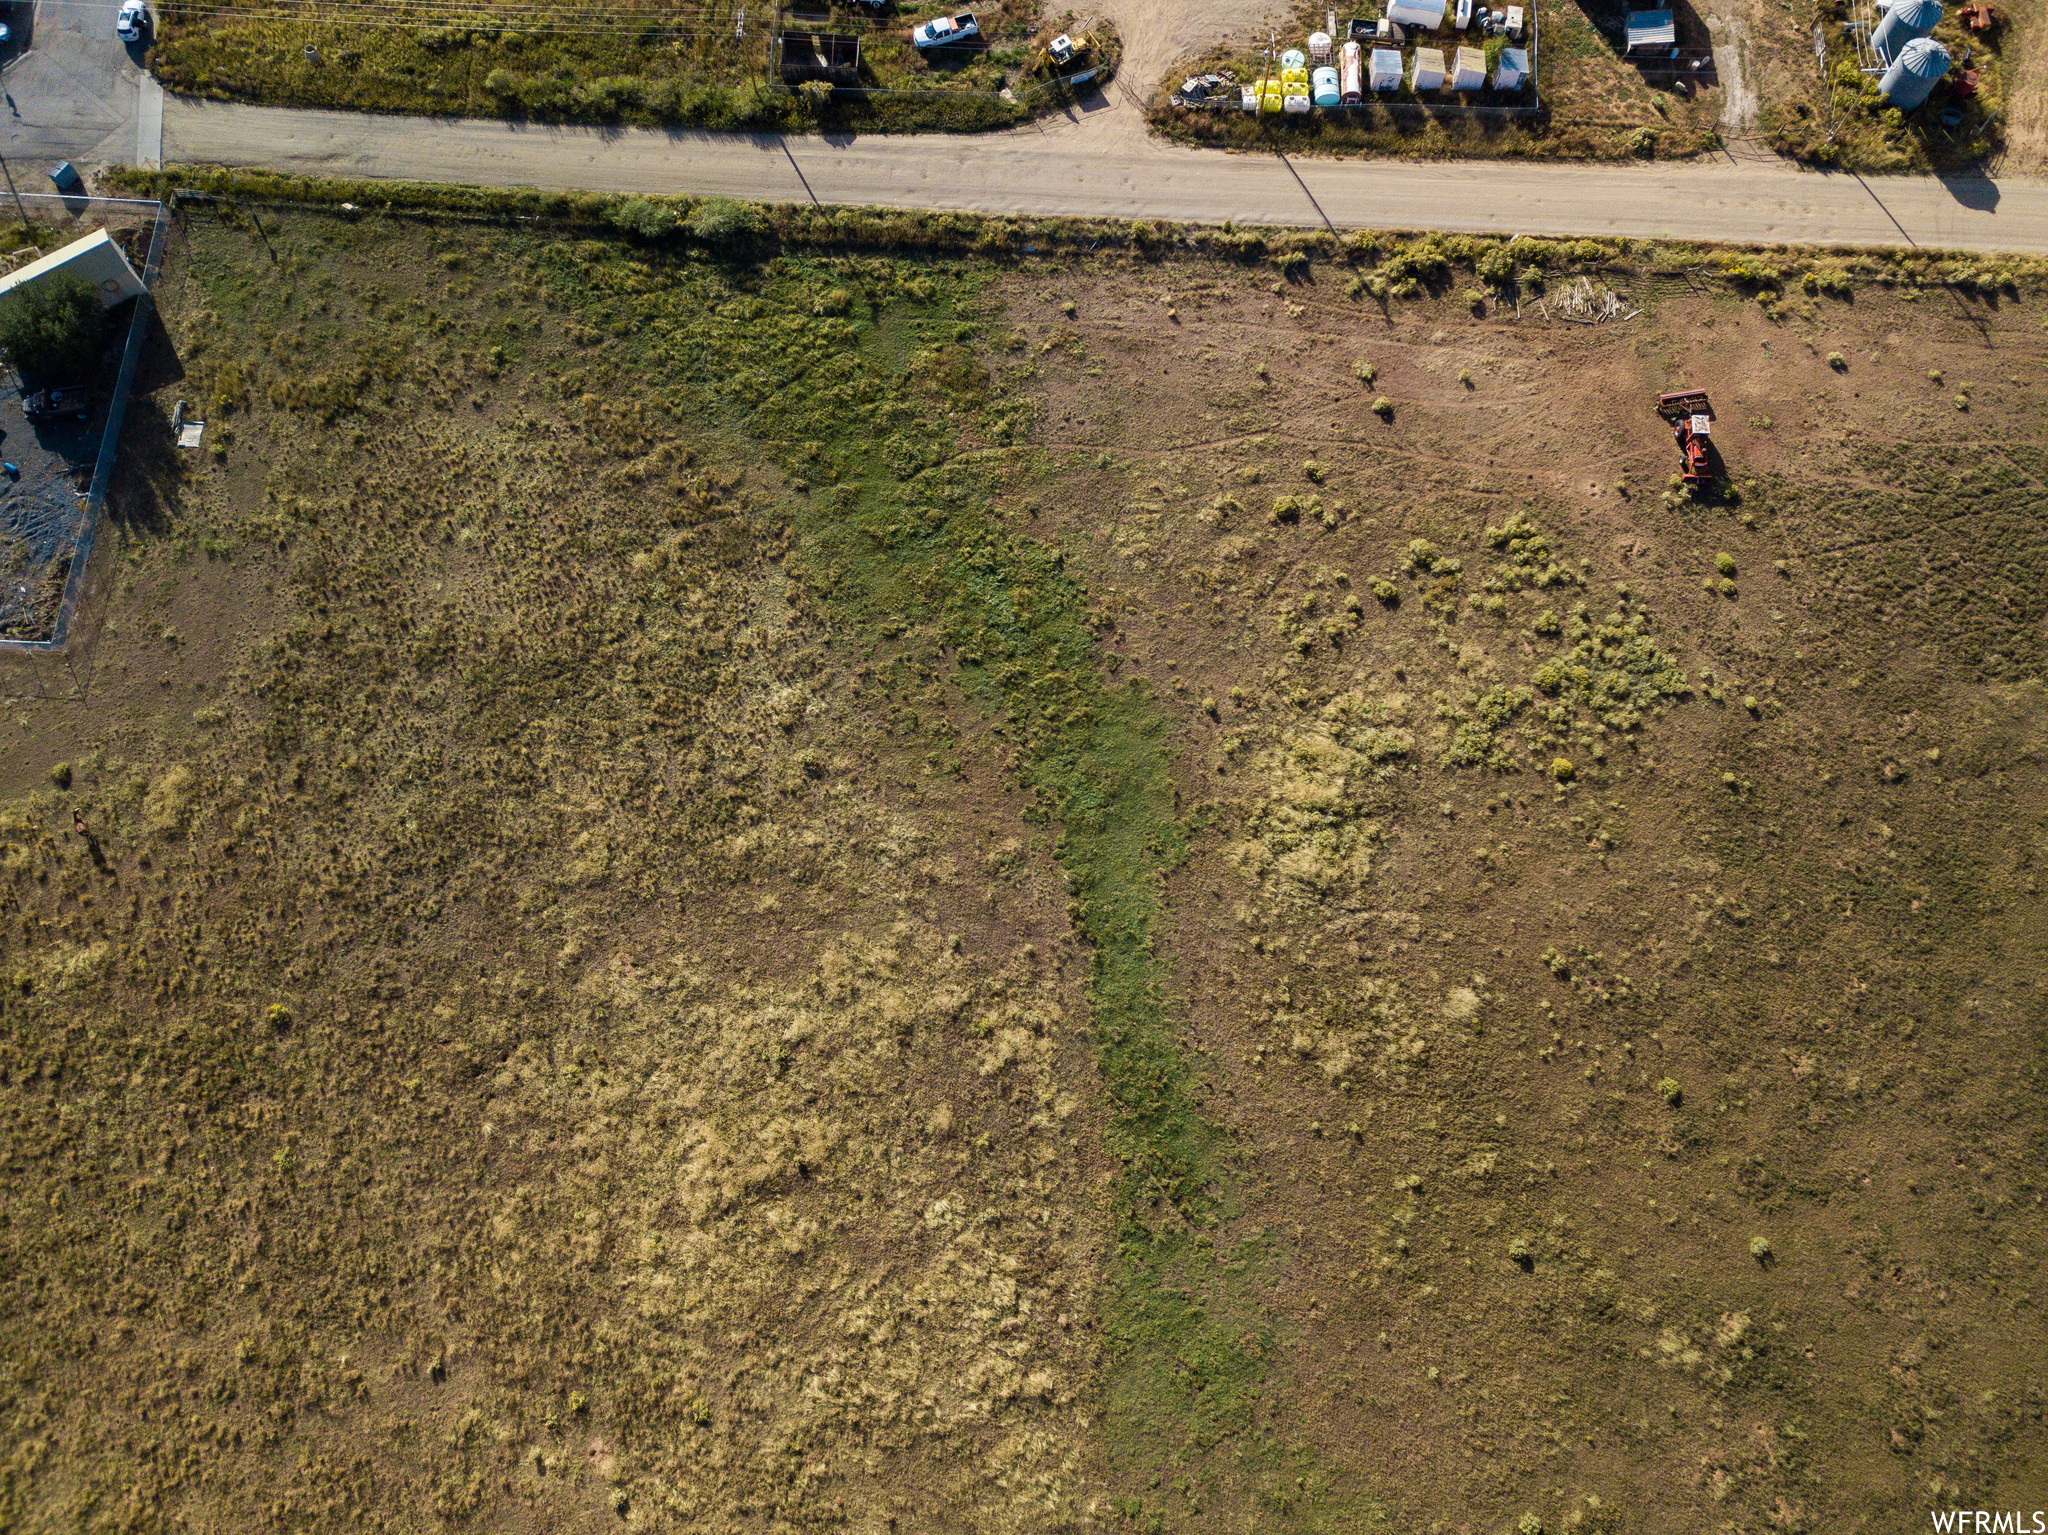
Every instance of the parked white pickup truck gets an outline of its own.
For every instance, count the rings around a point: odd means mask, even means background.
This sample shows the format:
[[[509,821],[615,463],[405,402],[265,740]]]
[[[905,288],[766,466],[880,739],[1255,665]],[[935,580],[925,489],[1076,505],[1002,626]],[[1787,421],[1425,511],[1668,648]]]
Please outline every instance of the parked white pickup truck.
[[[977,18],[971,13],[961,13],[953,16],[941,16],[915,27],[911,34],[912,43],[921,50],[956,45],[980,36]]]

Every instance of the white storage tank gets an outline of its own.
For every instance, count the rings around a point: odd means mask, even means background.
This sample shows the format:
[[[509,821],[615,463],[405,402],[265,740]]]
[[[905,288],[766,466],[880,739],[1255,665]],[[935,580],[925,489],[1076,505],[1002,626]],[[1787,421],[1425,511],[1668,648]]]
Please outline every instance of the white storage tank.
[[[1338,70],[1326,65],[1314,70],[1312,74],[1312,98],[1316,107],[1328,109],[1339,106],[1342,98]]]
[[[1941,21],[1943,12],[1939,0],[1898,0],[1883,14],[1871,32],[1870,43],[1877,55],[1887,63],[1894,61],[1906,44],[1915,39],[1930,35]]]
[[[1392,48],[1374,48],[1370,56],[1369,89],[1375,92],[1383,92],[1399,89],[1403,77],[1403,61],[1400,51]]]
[[[1905,43],[1879,81],[1879,93],[1900,111],[1910,111],[1922,105],[1950,68],[1951,56],[1944,46],[1930,38],[1919,37]]]
[[[1340,52],[1341,93],[1344,104],[1357,105],[1362,101],[1363,61],[1363,49],[1356,40],[1346,41]]]
[[[1283,71],[1305,70],[1307,66],[1307,59],[1300,49],[1290,49],[1283,52],[1281,56],[1281,67]]]
[[[1328,63],[1331,57],[1332,47],[1332,39],[1328,33],[1318,31],[1310,35],[1308,42],[1308,52],[1311,59],[1318,63]]]

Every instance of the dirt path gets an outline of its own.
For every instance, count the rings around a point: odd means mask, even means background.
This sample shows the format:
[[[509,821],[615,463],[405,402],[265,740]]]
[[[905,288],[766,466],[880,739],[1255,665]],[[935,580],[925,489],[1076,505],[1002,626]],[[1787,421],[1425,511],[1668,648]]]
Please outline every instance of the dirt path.
[[[165,110],[165,162],[272,168],[299,173],[574,189],[631,191],[1027,214],[1448,230],[1532,234],[1691,238],[1725,241],[1929,246],[2048,254],[2048,181],[1876,179],[1806,172],[1769,159],[1677,165],[1526,165],[1509,162],[1333,161],[1215,153],[1094,127],[1103,114],[1136,109],[1111,105],[1025,131],[979,137],[827,138],[564,128],[250,107],[172,98]]]
[[[1724,89],[1724,103],[1719,123],[1724,137],[1734,138],[1746,135],[1753,126],[1759,105],[1759,95],[1752,66],[1749,20],[1741,3],[1723,3],[1704,9],[1704,20],[1711,36],[1715,72]]]
[[[1126,148],[1143,143],[1149,136],[1142,105],[1173,61],[1203,49],[1219,38],[1245,34],[1262,25],[1278,24],[1290,14],[1284,0],[1107,0],[1093,12],[1114,22],[1124,42],[1124,56],[1115,82],[1084,108],[1018,131],[1057,138],[1084,132],[1092,149],[1110,145]]]

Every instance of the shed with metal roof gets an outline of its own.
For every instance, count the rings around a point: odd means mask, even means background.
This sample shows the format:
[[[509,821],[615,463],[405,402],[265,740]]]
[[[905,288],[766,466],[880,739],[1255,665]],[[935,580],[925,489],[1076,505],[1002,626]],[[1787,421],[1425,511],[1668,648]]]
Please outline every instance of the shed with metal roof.
[[[1631,54],[1676,46],[1675,13],[1669,9],[1659,10],[1629,12],[1626,18],[1626,51]]]

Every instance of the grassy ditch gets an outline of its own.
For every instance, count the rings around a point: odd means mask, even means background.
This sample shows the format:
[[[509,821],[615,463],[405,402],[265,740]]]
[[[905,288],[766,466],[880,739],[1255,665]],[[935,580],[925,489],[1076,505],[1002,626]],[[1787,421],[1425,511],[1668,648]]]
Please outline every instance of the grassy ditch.
[[[1111,1204],[1116,1240],[1106,1291],[1108,1443],[1112,1469],[1128,1484],[1189,1470],[1239,1496],[1304,1469],[1254,1431],[1254,1415],[1275,1338],[1259,1296],[1280,1252],[1261,1231],[1233,1242],[1219,1228],[1239,1209],[1229,1139],[1203,1112],[1197,1065],[1185,1056],[1164,999],[1165,969],[1153,952],[1161,879],[1186,842],[1168,771],[1167,718],[1138,681],[1115,687],[1107,676],[1086,591],[1066,570],[1062,550],[1008,530],[985,490],[998,448],[962,453],[950,429],[930,430],[938,406],[996,445],[1016,435],[1014,405],[989,395],[974,300],[995,269],[985,266],[900,267],[890,274],[912,305],[855,307],[832,282],[831,267],[770,265],[771,327],[702,321],[712,295],[687,282],[643,303],[650,325],[682,327],[695,387],[711,388],[744,358],[752,366],[744,428],[785,455],[785,470],[811,487],[792,508],[792,572],[840,626],[957,660],[962,685],[1014,747],[1019,780],[1057,831],[1052,845],[1072,899],[1068,911],[1090,954],[1089,1003],[1109,1116],[1107,1149],[1121,1167]],[[838,364],[819,356],[816,307],[855,320],[862,346]],[[1124,1510],[1135,1517],[1144,1499],[1132,1494]]]
[[[982,10],[985,44],[952,56],[927,56],[909,43],[910,12],[876,21],[852,10],[834,10],[825,28],[862,37],[858,89],[835,93],[822,84],[770,88],[774,9],[718,2],[680,13],[628,6],[599,13],[562,9],[506,20],[487,17],[443,25],[355,22],[286,2],[228,16],[171,5],[163,7],[150,67],[169,87],[213,98],[295,106],[561,122],[693,127],[722,130],[973,131],[1014,125],[1066,101],[1036,64],[1045,32],[1032,5]],[[1114,66],[1115,29],[1104,27],[1103,53]]]
[[[313,1516],[343,1506],[370,1472],[452,1521],[527,1502],[680,1521],[836,1495],[860,1435],[888,1420],[899,1451],[986,1460],[1005,1444],[916,1409],[816,1416],[806,1490],[782,1489],[773,1413],[798,1409],[773,1376],[716,1363],[734,1338],[777,1338],[776,1307],[812,1304],[798,1268],[833,1261],[834,1204],[870,1201],[861,1236],[901,1219],[908,1248],[978,1207],[945,1261],[985,1264],[983,1230],[1063,1231],[1088,1208],[1042,1174],[1108,1152],[1110,1256],[1098,1282],[1016,1253],[975,1282],[1038,1299],[1026,1331],[1052,1365],[980,1387],[1019,1420],[1010,1464],[1085,1489],[1097,1454],[1134,1515],[1162,1476],[1328,1511],[1353,1505],[1254,1421],[1277,1334],[1263,1295],[1284,1259],[1265,1233],[1224,1234],[1239,1209],[1231,1143],[1203,1111],[1200,1066],[1182,1050],[1153,946],[1162,877],[1184,850],[1163,714],[1142,686],[1112,684],[1086,592],[1056,546],[1014,533],[989,495],[990,471],[1020,463],[1018,401],[989,388],[977,296],[1000,269],[985,259],[780,254],[756,226],[681,218],[650,239],[601,223],[581,239],[434,221],[239,208],[187,211],[163,304],[209,435],[204,458],[177,459],[158,438],[121,506],[133,539],[123,599],[191,561],[233,590],[245,570],[277,570],[283,612],[212,701],[162,722],[168,743],[80,749],[5,821],[8,884],[64,936],[9,945],[4,1044],[9,1133],[24,1147],[63,1098],[84,1105],[34,1155],[81,1152],[127,1124],[133,1179],[91,1178],[11,1217],[18,1285],[3,1316],[50,1425],[81,1400],[134,1424],[151,1470],[138,1484],[115,1461],[60,1456],[57,1471],[95,1504],[129,1497],[244,1521],[280,1497]],[[1049,1142],[1071,1108],[1045,1077],[998,1105],[1059,1007],[1041,959],[953,988],[947,938],[913,916],[792,974],[779,957],[679,958],[585,964],[618,940],[590,902],[624,893],[703,932],[726,900],[806,902],[849,922],[821,893],[911,880],[898,832],[873,843],[850,758],[898,753],[862,721],[908,719],[916,748],[943,741],[949,688],[992,728],[995,757],[1051,840],[1087,965],[1086,1002],[1105,1104],[1103,1146]],[[915,1098],[933,1087],[868,1059],[868,1022],[920,1061],[966,1055],[957,1111],[914,1119],[902,1169],[859,1115],[836,1122],[819,1101]],[[375,1405],[385,1427],[370,1458],[278,1469],[315,1421]],[[835,1300],[865,1390],[908,1369],[869,1311]],[[823,648],[871,684],[863,708],[833,731],[816,724]],[[1102,1329],[1103,1377],[1052,1326],[1060,1295]],[[91,819],[91,850],[39,830],[67,793]],[[543,1190],[533,1147],[574,1142],[593,1158]],[[207,631],[158,616],[135,641],[179,657]],[[7,1485],[8,1523],[35,1523],[51,1485],[40,1475]],[[107,1398],[82,1377],[103,1354],[134,1361],[133,1384]],[[951,1316],[962,1287],[937,1271],[905,1302]],[[908,1172],[949,1146],[966,1192]],[[622,1346],[650,1315],[670,1318],[663,1342]],[[1077,1405],[1103,1432],[1063,1451]],[[108,1300],[80,1287],[119,1268],[128,1277]],[[152,1234],[128,1248],[116,1201]],[[781,1224],[742,1236],[764,1198]],[[908,773],[925,794],[962,769]],[[825,1033],[794,1025],[831,998]]]

